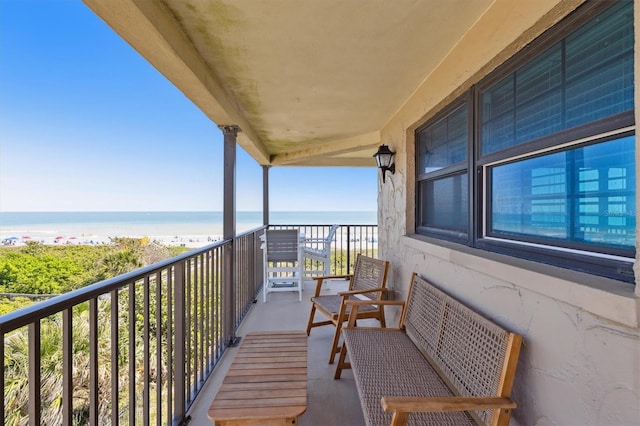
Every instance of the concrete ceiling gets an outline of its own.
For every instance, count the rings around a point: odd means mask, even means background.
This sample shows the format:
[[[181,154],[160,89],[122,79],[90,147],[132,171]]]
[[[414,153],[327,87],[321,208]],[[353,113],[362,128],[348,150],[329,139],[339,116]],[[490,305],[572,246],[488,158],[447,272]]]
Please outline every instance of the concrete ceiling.
[[[241,130],[237,142],[261,164],[319,166],[374,166],[373,154],[380,143],[380,131],[411,95],[491,6],[492,0],[130,0],[85,0],[86,4],[175,85],[218,125],[238,125]]]

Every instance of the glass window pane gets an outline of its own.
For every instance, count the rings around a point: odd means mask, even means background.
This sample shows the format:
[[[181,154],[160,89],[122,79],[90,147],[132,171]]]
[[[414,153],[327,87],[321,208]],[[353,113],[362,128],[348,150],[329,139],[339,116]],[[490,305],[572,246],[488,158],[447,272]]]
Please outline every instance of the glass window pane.
[[[634,84],[633,79],[633,53],[634,39],[632,2],[621,2],[566,38],[566,42],[567,118],[567,128],[632,109]]]
[[[567,238],[567,225],[568,221],[566,169],[565,152],[545,156],[491,168],[491,232],[496,233],[518,235],[533,235],[542,237],[563,239]]]
[[[562,55],[561,44],[556,44],[516,72],[516,125],[515,137],[512,143],[514,145],[548,135],[562,129]]]
[[[549,93],[545,96],[533,99],[529,102],[520,106],[516,112],[516,135],[511,144],[507,146],[501,146],[500,149],[526,142],[555,133],[562,130],[562,91],[558,89],[551,93]]]
[[[497,151],[513,145],[515,130],[515,111],[514,75],[510,75],[482,94],[482,139],[481,148],[482,154],[485,154]]]
[[[467,106],[463,105],[447,116],[433,125],[418,132],[418,155],[419,173],[428,173],[467,160],[468,131]]]
[[[619,2],[585,25],[575,31],[559,43],[549,48],[481,94],[481,155],[489,154],[597,120],[634,109],[634,57],[633,2]]]
[[[632,249],[635,243],[635,136],[630,136],[615,140],[493,167],[489,170],[491,178],[491,206],[489,230],[492,235],[519,236],[552,239],[587,244],[593,244]]]
[[[577,206],[573,226],[575,241],[631,248],[635,246],[635,141],[635,137],[627,137],[615,141],[589,146],[575,151],[575,168],[577,192],[574,198]]]
[[[516,74],[516,105],[519,107],[523,104],[537,97],[541,97],[550,92],[554,93],[562,84],[562,45],[559,43],[551,47],[519,69]]]
[[[465,233],[468,232],[468,182],[467,173],[463,173],[456,175],[422,182],[421,187],[422,216],[421,225],[428,227],[461,232]]]

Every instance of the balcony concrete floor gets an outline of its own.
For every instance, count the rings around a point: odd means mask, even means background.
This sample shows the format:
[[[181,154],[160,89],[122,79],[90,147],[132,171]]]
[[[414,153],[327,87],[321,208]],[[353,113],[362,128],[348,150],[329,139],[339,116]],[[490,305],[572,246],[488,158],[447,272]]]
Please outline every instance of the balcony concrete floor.
[[[335,328],[329,325],[312,329],[308,341],[308,365],[307,410],[299,419],[299,426],[323,426],[328,425],[343,426],[356,426],[364,424],[359,401],[352,374],[348,370],[343,372],[341,380],[334,380],[335,364],[328,365],[329,350]],[[252,308],[239,328],[237,335],[242,336],[250,331],[305,330],[311,305],[309,300],[313,293],[310,287],[303,291],[302,302],[298,302],[297,292],[287,292],[269,293],[266,305],[260,294],[257,302]],[[209,405],[217,392],[238,348],[230,348],[226,352],[189,412],[192,419],[188,426],[211,426],[212,422],[207,415]],[[326,293],[346,290],[346,281],[331,281]],[[374,324],[379,324],[374,320],[369,320]]]

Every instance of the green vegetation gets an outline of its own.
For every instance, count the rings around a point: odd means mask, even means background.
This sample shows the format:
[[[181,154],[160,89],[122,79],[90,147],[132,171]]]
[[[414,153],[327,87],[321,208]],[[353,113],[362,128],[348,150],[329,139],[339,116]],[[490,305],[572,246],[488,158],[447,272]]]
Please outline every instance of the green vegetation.
[[[346,250],[332,250],[330,264],[330,275],[344,275],[348,273],[352,273],[353,266],[355,262],[358,253],[375,258],[376,258],[378,252],[377,248],[368,250],[352,250],[349,252]],[[319,261],[307,259],[305,265],[305,270],[322,270],[322,263]]]
[[[169,366],[165,364],[172,356],[169,325],[175,312],[167,300],[172,290],[168,277],[163,273],[133,283],[134,289],[124,288],[115,295],[111,293],[97,299],[98,384],[97,409],[99,418],[107,420],[114,406],[120,416],[120,424],[127,424],[128,413],[135,412],[135,418],[143,418],[142,399],[145,394],[144,375],[148,375],[148,398],[153,408],[158,397],[162,400],[162,406],[166,408],[169,392]],[[92,246],[46,246],[35,242],[23,247],[0,248],[0,302],[0,315],[38,301],[34,296],[45,297],[69,291],[140,268],[180,254],[189,249],[178,247],[167,247],[140,240],[123,238],[114,240],[112,245]],[[60,424],[62,416],[62,329],[62,314],[57,314],[40,321],[42,424]],[[5,335],[5,409],[7,425],[26,425],[28,421],[28,330],[24,328]],[[83,303],[73,308],[72,346],[73,368],[73,425],[88,424],[91,361],[89,346],[90,314],[89,303]],[[200,268],[197,263],[192,263],[186,294],[191,300],[188,315],[191,319],[191,339],[198,338],[197,331],[205,311],[195,300]],[[356,256],[356,251],[337,250],[332,253],[332,274],[343,274],[347,272],[347,258],[352,265]],[[118,374],[114,376],[111,371],[113,337],[118,339],[117,363]],[[168,423],[166,409],[156,413],[152,407],[150,422],[155,424],[158,415],[162,424]],[[112,337],[110,328],[114,320],[111,314],[112,303],[117,305],[117,334]],[[195,368],[193,354],[197,343],[194,339],[188,345],[190,368]],[[112,401],[110,392],[112,380],[118,380],[118,401]],[[148,310],[148,334],[145,333],[144,309]],[[134,402],[130,406],[131,379],[134,384]],[[144,364],[145,348],[151,359],[148,368]],[[219,292],[211,300],[212,306],[218,306]],[[209,330],[212,334],[219,335],[220,331]],[[130,335],[130,324],[136,330]],[[375,256],[374,251],[362,254]],[[130,308],[136,314],[130,318]],[[130,347],[130,338],[135,340]]]
[[[146,344],[152,359],[150,367],[150,397],[154,400],[156,395],[155,388],[161,386],[165,405],[167,392],[167,366],[163,363],[167,359],[166,330],[163,330],[162,340],[158,343],[154,330],[148,340],[144,339],[142,318],[135,318],[135,353],[129,353],[129,296],[127,290],[120,292],[115,302],[109,297],[101,298],[97,305],[98,327],[96,331],[98,344],[97,359],[98,403],[96,408],[100,419],[108,419],[113,405],[110,392],[113,376],[111,370],[111,304],[118,303],[118,373],[115,377],[119,384],[118,411],[122,419],[120,424],[125,424],[130,409],[134,410],[138,419],[143,417],[140,395],[144,394],[144,349]],[[41,322],[40,338],[41,372],[42,424],[61,424],[62,415],[63,375],[62,370],[63,360],[62,343],[63,339],[62,314],[57,314]],[[28,334],[25,328],[9,334],[5,341],[5,425],[27,425],[29,396],[28,381]],[[72,377],[73,389],[73,425],[84,425],[89,423],[90,402],[90,378],[91,364],[89,343],[90,325],[89,303],[83,303],[73,308],[72,346],[73,368]],[[129,407],[129,362],[134,362],[135,406]],[[155,353],[159,343],[164,352],[161,371],[156,370]],[[136,285],[135,303],[137,312],[142,311],[142,286]],[[149,419],[155,422],[156,416],[165,414],[152,411]],[[168,312],[162,312],[165,319]]]
[[[111,245],[95,246],[47,246],[37,243],[30,243],[23,247],[0,248],[0,292],[5,293],[0,299],[0,314],[4,314],[38,301],[33,295],[55,295],[86,286],[180,254],[189,249],[178,247],[166,247],[143,240],[118,238]],[[119,291],[116,300],[112,300],[112,295],[97,300],[98,330],[98,414],[100,419],[107,419],[114,401],[110,401],[111,373],[111,304],[118,304],[118,370],[119,392],[118,410],[125,424],[128,411],[135,410],[137,419],[143,415],[137,397],[143,393],[141,377],[144,373],[142,352],[146,344],[151,354],[155,354],[158,345],[166,352],[166,319],[168,315],[166,299],[161,305],[163,322],[150,324],[150,339],[143,338],[144,282],[135,283],[133,306],[137,314],[135,318],[135,353],[129,353],[129,308],[132,304],[128,290]],[[43,424],[60,424],[62,417],[62,314],[57,314],[40,322],[42,420]],[[26,425],[28,421],[28,370],[29,366],[28,335],[26,328],[5,335],[5,425]],[[89,380],[90,364],[89,333],[90,315],[88,302],[73,308],[72,344],[74,397],[73,402],[73,424],[87,424],[89,411]],[[166,276],[152,277],[149,283],[148,306],[151,318],[155,318],[156,298],[167,298]],[[163,400],[169,391],[166,387],[166,366],[157,372],[152,361],[151,387],[162,386]],[[125,385],[129,379],[129,362],[134,362],[136,380],[136,406],[129,407],[129,388]],[[160,293],[156,294],[155,278],[162,279]],[[160,328],[162,340],[156,341],[156,327]],[[155,389],[150,395],[152,400],[156,397]]]
[[[30,241],[25,247],[0,247],[0,294],[0,315],[29,305],[28,298],[15,296],[30,295],[55,295],[67,292],[116,276],[179,254],[188,249],[181,247],[168,247],[141,239],[115,238],[112,245],[88,246],[49,246]]]

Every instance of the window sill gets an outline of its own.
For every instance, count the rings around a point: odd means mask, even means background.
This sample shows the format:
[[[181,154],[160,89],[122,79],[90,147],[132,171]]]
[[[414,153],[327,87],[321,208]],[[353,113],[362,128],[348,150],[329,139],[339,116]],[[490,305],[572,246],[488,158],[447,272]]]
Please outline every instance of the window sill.
[[[517,287],[529,290],[574,306],[611,321],[635,328],[640,328],[640,299],[634,293],[634,286],[631,284],[544,264],[481,250],[458,244],[413,234],[402,237],[402,241],[406,246],[435,257],[512,284]]]

